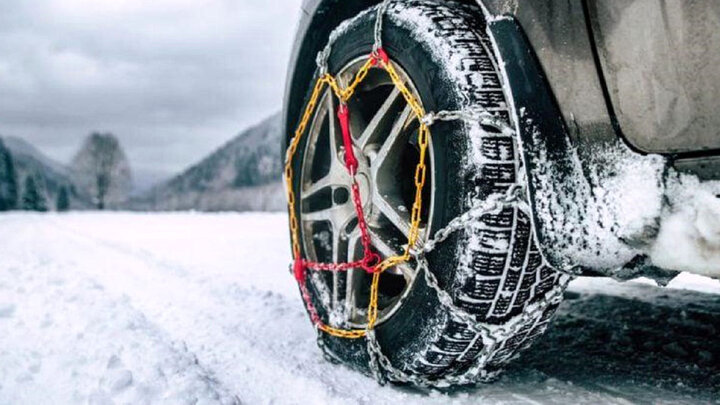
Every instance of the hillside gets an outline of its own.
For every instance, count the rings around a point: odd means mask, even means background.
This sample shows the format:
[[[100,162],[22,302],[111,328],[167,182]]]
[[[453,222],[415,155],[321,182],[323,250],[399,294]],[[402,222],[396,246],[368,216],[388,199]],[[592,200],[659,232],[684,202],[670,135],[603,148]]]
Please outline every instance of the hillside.
[[[244,131],[211,154],[175,177],[132,199],[127,208],[138,210],[166,211],[179,210],[219,211],[275,211],[283,209],[285,204],[280,178],[281,174],[280,143],[280,114],[275,114],[256,125]]]
[[[49,169],[58,174],[67,176],[67,168],[62,164],[48,157],[34,146],[23,139],[13,136],[4,136],[3,140],[5,144],[10,150],[14,157],[19,157],[23,159],[36,161],[37,164]]]
[[[81,209],[88,208],[90,204],[90,198],[76,190],[71,177],[66,167],[48,157],[26,141],[16,137],[8,136],[2,138],[5,144],[12,154],[18,179],[18,184],[22,187],[23,181],[26,177],[32,175],[40,182],[40,187],[46,197],[49,207],[54,207],[58,193],[61,187],[66,186],[70,192],[71,200],[71,207],[74,209]]]

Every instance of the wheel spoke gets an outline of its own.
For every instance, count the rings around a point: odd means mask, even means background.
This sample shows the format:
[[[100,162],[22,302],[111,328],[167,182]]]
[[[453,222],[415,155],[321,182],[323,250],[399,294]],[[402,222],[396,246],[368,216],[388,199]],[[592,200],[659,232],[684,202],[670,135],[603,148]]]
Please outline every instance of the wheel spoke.
[[[397,158],[397,154],[391,153],[399,146],[405,146],[400,144],[400,135],[412,111],[411,107],[408,105],[403,110],[393,125],[389,133],[373,162],[373,166],[378,170],[388,162],[391,157]]]
[[[308,222],[329,221],[333,226],[333,230],[336,228],[340,229],[343,225],[348,223],[355,215],[355,209],[352,203],[349,201],[345,203],[336,205],[329,208],[322,209],[315,211],[301,213],[301,220],[304,222]]]
[[[338,182],[334,180],[332,175],[327,175],[319,180],[306,186],[302,192],[301,199],[305,199],[309,198],[313,196],[318,192],[328,187],[335,186],[339,186]]]
[[[333,251],[332,258],[334,263],[344,262],[344,257],[342,257],[340,250],[340,243],[342,235],[343,229],[337,229],[333,226],[332,246]]]
[[[304,186],[302,191],[301,198],[304,200],[312,197],[320,191],[331,186],[333,189],[340,188],[345,188],[347,189],[352,182],[352,179],[345,168],[338,166],[333,172],[331,168],[331,172],[319,180]]]
[[[344,260],[340,255],[340,244],[341,234],[342,230],[337,229],[333,225],[332,234],[332,258],[334,263],[338,263]],[[338,307],[339,301],[339,290],[340,288],[339,283],[340,283],[338,271],[334,271],[332,274],[333,289],[332,290],[332,307],[334,311]]]
[[[352,181],[340,157],[340,146],[341,141],[338,134],[339,132],[337,121],[335,115],[334,99],[332,95],[328,94],[325,100],[327,112],[326,118],[328,123],[329,131],[328,130],[329,137],[328,141],[329,145],[330,162],[330,166],[328,174],[319,180],[304,187],[303,192],[302,199],[307,199],[323,189],[329,187],[346,187]]]
[[[346,311],[347,320],[353,319],[356,315],[356,299],[357,301],[355,282],[355,277],[357,269],[351,269],[346,272],[345,312]],[[357,230],[351,234],[348,241],[348,250],[347,261],[351,261],[355,260],[355,252],[361,240],[361,236],[359,230]]]
[[[399,100],[400,92],[397,87],[393,87],[392,91],[372,118],[356,142],[360,149],[363,150],[369,143],[377,138],[382,133],[381,129],[387,125],[387,121],[392,118],[390,112],[392,106]]]
[[[327,110],[327,116],[329,132],[329,139],[331,164],[330,173],[335,173],[346,170],[343,162],[341,158],[340,148],[343,142],[341,136],[341,131],[338,124],[336,114],[335,101],[332,94],[328,93],[326,100]]]
[[[374,193],[372,201],[373,205],[376,210],[384,215],[395,227],[405,235],[408,235],[410,230],[410,217],[409,212],[395,207],[403,207],[402,202],[392,196],[382,196],[378,193]]]
[[[377,154],[372,166],[374,180],[374,188],[372,198],[372,202],[376,209],[381,213],[399,230],[406,236],[410,230],[410,207],[405,207],[402,199],[398,196],[396,164],[400,154],[397,149],[407,147],[405,138],[400,136],[412,112],[410,107],[406,106],[398,117],[386,139]]]

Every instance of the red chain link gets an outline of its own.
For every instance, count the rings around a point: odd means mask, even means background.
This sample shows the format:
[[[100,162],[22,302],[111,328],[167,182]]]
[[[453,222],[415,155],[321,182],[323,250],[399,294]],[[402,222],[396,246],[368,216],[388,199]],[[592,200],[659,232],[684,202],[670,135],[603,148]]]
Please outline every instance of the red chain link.
[[[293,265],[293,273],[300,287],[303,299],[305,301],[313,323],[318,325],[321,321],[317,311],[312,302],[306,283],[306,269],[322,271],[345,271],[355,268],[360,268],[369,273],[375,273],[382,260],[380,256],[372,250],[371,239],[365,218],[359,187],[356,178],[358,163],[354,153],[349,123],[349,109],[345,103],[341,103],[338,110],[337,115],[340,124],[343,140],[345,155],[345,165],[353,180],[351,186],[353,203],[356,211],[364,254],[362,259],[350,262],[338,263],[324,263],[305,260],[299,256],[295,257]],[[374,61],[377,57],[387,60],[387,56],[381,48],[377,54],[385,56],[372,56]]]
[[[375,271],[377,266],[381,261],[380,255],[372,251],[371,244],[371,239],[365,219],[362,204],[358,183],[354,178],[351,186],[353,199],[356,210],[358,221],[358,226],[361,233],[361,237],[364,253],[364,257],[362,266],[367,272],[371,273]]]
[[[379,62],[383,62],[384,64],[388,64],[389,62],[389,57],[385,50],[381,47],[375,51],[371,53],[370,57],[373,65],[377,65]]]
[[[345,103],[341,103],[338,109],[337,116],[339,120],[341,128],[343,140],[344,148],[345,164],[351,176],[354,177],[357,172],[358,162],[355,156],[349,125],[349,109]]]

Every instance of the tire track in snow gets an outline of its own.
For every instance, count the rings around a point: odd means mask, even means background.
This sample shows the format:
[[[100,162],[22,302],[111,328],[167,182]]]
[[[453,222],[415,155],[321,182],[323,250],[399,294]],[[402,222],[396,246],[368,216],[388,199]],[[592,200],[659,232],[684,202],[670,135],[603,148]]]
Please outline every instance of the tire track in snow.
[[[92,279],[73,274],[72,268],[37,257],[29,250],[23,251],[22,246],[33,242],[20,237],[21,244],[12,248],[23,257],[3,256],[7,259],[0,265],[0,296],[14,301],[18,311],[12,319],[3,320],[8,327],[0,337],[0,403],[78,403],[103,404],[115,401],[123,403],[193,402],[233,404],[239,401],[219,385],[182,343],[172,341],[166,333],[147,320],[145,316],[130,305],[127,298],[114,296]]]
[[[89,275],[110,289],[129,296],[135,306],[142,308],[143,313],[165,329],[175,339],[185,341],[192,352],[200,359],[200,363],[213,369],[224,385],[231,387],[245,403],[262,403],[268,398],[279,398],[281,403],[295,403],[308,392],[312,392],[314,400],[320,403],[334,403],[341,394],[333,388],[339,384],[333,377],[328,385],[321,380],[328,374],[324,370],[328,365],[315,347],[314,333],[307,321],[299,299],[290,300],[273,292],[241,287],[237,284],[219,286],[187,275],[187,270],[170,268],[165,260],[147,260],[153,256],[138,250],[81,233],[56,224],[57,229],[82,247],[77,250],[101,252],[101,256],[124,264],[127,273],[120,280],[103,272],[93,272]],[[351,376],[348,380],[367,379],[341,367],[341,372]],[[142,286],[162,286],[161,295]],[[94,266],[80,266],[85,273]]]

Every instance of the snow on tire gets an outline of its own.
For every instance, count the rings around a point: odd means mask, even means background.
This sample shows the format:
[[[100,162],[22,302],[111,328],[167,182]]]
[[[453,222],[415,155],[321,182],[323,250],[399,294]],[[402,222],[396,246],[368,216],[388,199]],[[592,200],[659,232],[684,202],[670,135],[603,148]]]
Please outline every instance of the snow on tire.
[[[450,237],[427,256],[430,267],[444,290],[451,295],[455,306],[473,315],[479,325],[501,329],[513,321],[513,328],[495,346],[484,368],[491,372],[499,369],[543,332],[557,307],[557,301],[542,308],[542,314],[515,322],[526,309],[542,300],[563,281],[564,277],[548,265],[539,251],[529,216],[515,203],[495,213],[484,215],[472,225]],[[471,106],[482,106],[513,128],[516,117],[503,84],[504,80],[480,11],[477,7],[448,1],[442,3],[424,0],[390,4],[384,19],[383,43],[392,61],[406,74],[410,85],[420,98],[426,111],[455,110]],[[522,165],[514,136],[475,122],[437,122],[432,126],[431,207],[426,215],[426,230],[437,230],[478,203],[523,181]],[[459,319],[438,301],[437,293],[419,276],[410,279],[399,297],[394,298],[395,306],[376,327],[377,342],[396,369],[431,381],[464,375],[477,364],[486,345],[476,328]],[[372,7],[338,27],[334,33],[335,40],[329,60],[329,71],[335,74],[372,49],[376,7]],[[332,307],[337,297],[332,288],[348,284],[330,276],[314,274],[309,285],[312,298],[323,319],[340,327],[348,327],[348,315]],[[328,356],[364,371],[369,371],[369,360],[364,339],[344,339],[321,334],[318,340]],[[300,227],[307,241],[328,241],[328,231],[318,227]],[[303,181],[299,176],[293,180],[296,193],[303,199]],[[310,142],[306,141],[298,148],[298,154],[305,157]],[[303,171],[303,159],[297,159],[296,170]],[[316,248],[304,244],[304,255]],[[297,207],[302,222],[303,208]],[[399,173],[396,181],[405,181]]]

